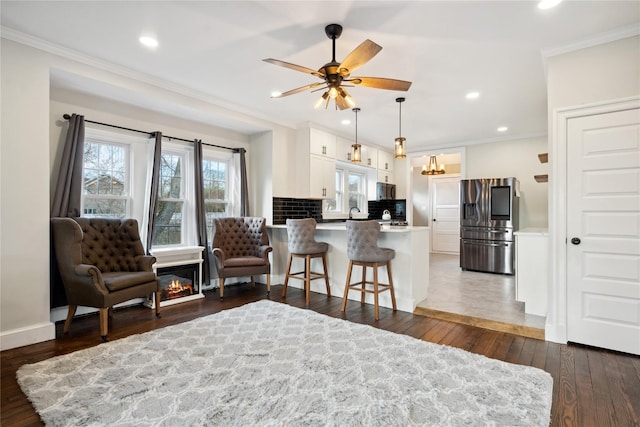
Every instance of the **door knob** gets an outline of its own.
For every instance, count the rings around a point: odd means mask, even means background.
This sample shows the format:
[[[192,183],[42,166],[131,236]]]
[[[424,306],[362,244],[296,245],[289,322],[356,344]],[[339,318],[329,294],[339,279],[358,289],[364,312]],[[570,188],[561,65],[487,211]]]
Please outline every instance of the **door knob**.
[[[436,219],[434,217],[432,221],[435,222],[436,222]]]
[[[575,237],[571,239],[571,243],[575,245],[579,245],[581,242],[581,240],[579,238]]]

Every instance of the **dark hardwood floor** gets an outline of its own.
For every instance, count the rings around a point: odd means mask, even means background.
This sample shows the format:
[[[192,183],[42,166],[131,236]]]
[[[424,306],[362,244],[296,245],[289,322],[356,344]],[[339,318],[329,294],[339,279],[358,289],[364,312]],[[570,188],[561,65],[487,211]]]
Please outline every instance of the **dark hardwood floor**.
[[[341,318],[436,343],[449,345],[508,362],[538,367],[550,373],[554,378],[553,401],[550,426],[640,426],[640,357],[573,345],[562,345],[473,327],[402,312],[393,313],[390,309],[380,308],[380,321],[373,320],[373,306],[348,301],[346,314],[340,312],[341,298],[312,293],[309,309],[334,317]],[[0,404],[0,426],[21,426],[42,425],[40,419],[18,386],[15,375],[20,366],[100,344],[98,315],[90,315],[74,319],[68,336],[61,336],[62,323],[56,325],[58,339],[0,352],[1,373]],[[139,306],[116,310],[110,325],[109,338],[113,340],[186,321],[258,300],[266,297],[264,285],[253,288],[246,284],[225,289],[225,302],[220,302],[216,293],[206,291],[204,299],[162,308],[162,318],[156,320],[151,309]],[[290,288],[286,300],[281,297],[281,286],[274,286],[271,295],[272,300],[298,307],[305,307],[304,294],[300,289]]]

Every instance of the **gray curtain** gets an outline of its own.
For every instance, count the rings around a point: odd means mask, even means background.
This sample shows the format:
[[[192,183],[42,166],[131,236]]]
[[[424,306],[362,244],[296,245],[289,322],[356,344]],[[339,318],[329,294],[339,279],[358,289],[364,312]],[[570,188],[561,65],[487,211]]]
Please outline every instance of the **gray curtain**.
[[[242,148],[239,148],[234,152],[239,155],[240,165],[241,192],[240,216],[249,216],[250,214],[249,198],[248,189],[247,175],[246,162],[245,157],[246,149]]]
[[[62,155],[60,167],[50,214],[51,217],[80,217],[80,211],[82,188],[82,175],[84,152],[84,137],[85,131],[84,116],[73,114],[68,122],[68,128]],[[63,307],[68,304],[61,276],[58,267],[54,249],[53,239],[50,237],[50,308]]]
[[[152,243],[155,220],[155,216],[158,197],[160,173],[160,168],[162,144],[162,132],[154,132],[152,135],[155,139],[151,183],[148,219],[146,241],[146,246],[147,254],[149,254]]]
[[[82,188],[82,174],[84,150],[84,137],[85,131],[84,120],[84,116],[73,114],[69,120],[68,129],[62,156],[58,178],[56,185],[51,211],[51,217],[80,217],[80,211]]]
[[[211,274],[210,267],[212,264],[212,254],[208,244],[207,231],[204,190],[204,184],[202,168],[202,162],[203,158],[202,151],[202,141],[197,139],[194,142],[194,175],[195,197],[196,218],[197,228],[198,245],[204,247],[202,273],[203,271],[202,283],[206,286],[210,285]]]

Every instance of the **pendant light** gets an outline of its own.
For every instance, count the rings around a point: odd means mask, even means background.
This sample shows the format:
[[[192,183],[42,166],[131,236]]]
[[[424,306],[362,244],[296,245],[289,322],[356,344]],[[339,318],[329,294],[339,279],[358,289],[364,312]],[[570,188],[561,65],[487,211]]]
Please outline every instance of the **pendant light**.
[[[406,152],[404,142],[407,140],[401,136],[401,106],[405,99],[404,97],[395,98],[398,103],[399,107],[399,137],[395,138],[395,142],[394,157],[397,158],[406,158]]]
[[[437,159],[435,155],[431,155],[430,158],[428,168],[427,165],[423,165],[421,172],[422,175],[436,175],[443,174],[445,173],[444,164],[439,167],[438,166]]]
[[[352,146],[352,152],[351,159],[352,163],[360,163],[362,155],[361,146],[358,142],[358,138],[357,133],[358,123],[357,119],[360,108],[354,108],[351,110],[355,112],[355,142]]]

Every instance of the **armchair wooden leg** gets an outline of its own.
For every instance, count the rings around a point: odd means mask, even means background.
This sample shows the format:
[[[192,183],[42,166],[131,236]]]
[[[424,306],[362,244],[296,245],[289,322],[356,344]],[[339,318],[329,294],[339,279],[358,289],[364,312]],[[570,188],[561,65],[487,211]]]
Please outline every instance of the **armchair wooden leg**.
[[[100,331],[101,337],[104,342],[108,342],[108,316],[109,308],[101,308],[99,309],[100,321]]]
[[[219,289],[220,293],[219,291],[220,296],[219,294],[220,301],[223,301],[224,293],[224,278],[219,278],[219,284],[220,284]]]
[[[69,330],[70,326],[70,325],[75,314],[77,309],[77,305],[69,305],[68,308],[68,312],[67,317],[65,321],[63,332],[63,334],[67,334]]]
[[[157,291],[154,293],[155,303],[155,314],[157,318],[160,318],[161,317],[160,310],[161,296],[159,291]]]
[[[268,274],[266,275],[267,293],[268,298],[270,295],[270,274]]]

